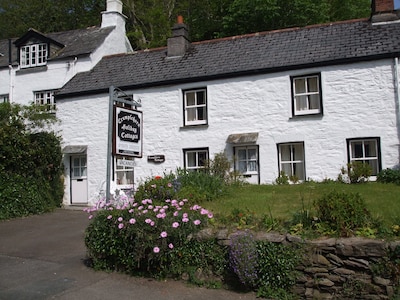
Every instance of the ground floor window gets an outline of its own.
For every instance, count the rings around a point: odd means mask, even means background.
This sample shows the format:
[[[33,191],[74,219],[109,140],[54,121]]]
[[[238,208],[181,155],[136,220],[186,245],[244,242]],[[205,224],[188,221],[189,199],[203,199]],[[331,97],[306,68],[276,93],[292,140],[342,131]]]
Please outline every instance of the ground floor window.
[[[359,139],[347,139],[348,151],[348,157],[349,163],[353,162],[358,161],[369,164],[372,170],[372,175],[375,176],[378,174],[381,168],[380,149],[380,138],[361,138]]]
[[[288,143],[278,144],[279,167],[279,171],[282,172],[282,171],[293,181],[301,180],[305,180],[305,176],[304,143],[302,142],[296,142],[294,143]]]
[[[6,103],[10,102],[9,99],[9,94],[1,94],[0,97],[0,103]]]
[[[197,149],[184,149],[184,166],[186,170],[195,171],[202,169],[205,167],[206,163],[209,158],[209,152],[208,148],[199,148]]]
[[[258,172],[258,146],[239,146],[241,147],[236,147],[234,148],[235,158],[235,170],[236,170],[241,174],[246,175],[253,174],[257,174]]]
[[[116,160],[116,169],[115,167],[116,181],[117,185],[128,185],[132,186],[134,183],[134,162],[133,158],[129,157],[130,158],[123,158],[117,157]]]

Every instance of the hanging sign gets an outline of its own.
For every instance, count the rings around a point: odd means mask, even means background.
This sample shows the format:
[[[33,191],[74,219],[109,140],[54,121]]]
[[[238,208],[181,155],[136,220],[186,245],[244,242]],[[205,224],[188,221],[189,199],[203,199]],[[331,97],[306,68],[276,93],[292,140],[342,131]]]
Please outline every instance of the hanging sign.
[[[114,123],[113,154],[118,155],[136,157],[142,157],[142,145],[143,147],[142,139],[143,117],[142,112],[132,109],[114,106]]]

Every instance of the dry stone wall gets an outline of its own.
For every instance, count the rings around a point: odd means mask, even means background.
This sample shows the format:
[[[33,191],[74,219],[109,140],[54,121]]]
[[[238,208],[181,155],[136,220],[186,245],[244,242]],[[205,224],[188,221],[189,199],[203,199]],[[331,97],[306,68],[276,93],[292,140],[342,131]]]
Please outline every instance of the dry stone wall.
[[[400,271],[400,266],[393,265],[388,255],[400,247],[400,241],[389,242],[382,240],[353,237],[349,238],[332,238],[313,240],[304,240],[296,236],[273,233],[264,233],[260,232],[255,234],[256,239],[278,243],[288,244],[299,243],[303,244],[305,249],[303,262],[297,267],[300,275],[293,291],[303,299],[373,299],[393,299],[399,274],[391,271]],[[230,233],[226,230],[221,230],[215,234],[222,245],[230,245]],[[211,237],[212,232],[202,232],[203,237]],[[379,275],[372,269],[381,267]]]

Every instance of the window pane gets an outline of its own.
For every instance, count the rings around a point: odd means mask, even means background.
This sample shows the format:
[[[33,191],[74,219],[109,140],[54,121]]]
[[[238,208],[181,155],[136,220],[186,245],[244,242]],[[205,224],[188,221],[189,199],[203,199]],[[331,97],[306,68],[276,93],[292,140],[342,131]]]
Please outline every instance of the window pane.
[[[188,108],[187,111],[187,121],[195,121],[196,119],[196,108]]]
[[[198,105],[205,104],[205,92],[203,91],[198,91],[197,94],[197,103]]]
[[[76,177],[80,177],[80,169],[78,168],[74,168],[73,171],[73,176]]]
[[[352,158],[363,158],[363,151],[362,142],[352,142],[352,147],[351,145],[352,151]]]
[[[293,160],[297,161],[301,160],[302,162],[303,158],[303,145],[301,144],[294,144],[293,147]]]
[[[281,164],[281,168],[284,173],[289,176],[293,175],[292,174],[291,165],[290,163],[283,163],[285,164]]]
[[[291,160],[290,151],[290,145],[282,145],[280,146],[281,152],[281,160],[284,161],[289,161]]]
[[[376,145],[376,141],[365,141],[364,143],[365,157],[377,157]]]
[[[305,83],[305,78],[299,78],[294,80],[295,88],[295,94],[305,93],[306,92]]]
[[[239,161],[238,165],[239,167],[239,171],[240,173],[244,173],[247,172],[247,165],[246,161]]]
[[[248,162],[248,171],[257,171],[257,165],[256,161],[252,161]]]
[[[205,166],[205,162],[207,158],[206,156],[206,152],[198,152],[198,166]]]
[[[293,167],[294,169],[294,174],[299,180],[303,180],[305,179],[304,172],[304,166],[303,162],[299,163],[294,163]]]
[[[248,149],[248,158],[253,160],[257,159],[257,156],[256,149]]]
[[[79,167],[80,165],[80,159],[78,158],[74,158],[73,161],[73,166],[75,167]]]
[[[246,150],[244,149],[239,149],[238,152],[238,156],[239,160],[246,160]]]
[[[205,111],[206,113],[205,107],[200,107],[197,109],[198,113],[198,120],[204,120],[206,119],[206,115]]]
[[[366,160],[365,163],[368,163],[372,170],[372,174],[370,175],[376,176],[378,173],[378,160],[376,159],[374,160]]]
[[[307,106],[308,99],[306,95],[302,95],[304,96],[296,96],[296,110],[300,111],[309,109],[308,108],[308,104]]]
[[[187,161],[188,167],[196,167],[196,153],[194,152],[188,152],[187,155]]]
[[[307,79],[308,85],[308,92],[318,92],[318,82],[317,77],[311,77]]]
[[[319,94],[315,94],[313,95],[309,95],[309,108],[312,109],[319,109],[320,100],[319,99]]]
[[[187,106],[191,106],[195,105],[195,94],[192,92],[187,92],[186,95],[186,104]]]

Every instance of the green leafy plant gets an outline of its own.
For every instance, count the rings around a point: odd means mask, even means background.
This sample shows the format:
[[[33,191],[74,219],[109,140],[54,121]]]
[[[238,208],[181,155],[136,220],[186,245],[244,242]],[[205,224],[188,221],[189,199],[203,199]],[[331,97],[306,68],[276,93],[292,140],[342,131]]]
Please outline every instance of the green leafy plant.
[[[371,214],[366,207],[365,201],[363,199],[358,193],[349,193],[332,191],[332,192],[326,194],[314,201],[317,216],[320,221],[328,226],[336,233],[342,236],[348,236],[353,234],[356,229],[367,227],[371,224],[372,220]]]
[[[390,169],[388,168],[378,173],[377,177],[377,181],[379,182],[386,183],[394,183],[398,185],[400,185],[400,169]]]
[[[288,176],[286,175],[284,171],[281,171],[278,177],[276,178],[275,183],[278,185],[285,185],[289,184],[290,180]]]
[[[289,299],[294,296],[290,293],[290,288],[294,285],[297,277],[296,267],[301,259],[301,249],[296,249],[291,246],[281,244],[277,244],[265,241],[261,241],[257,243],[258,267],[258,273],[257,296],[268,298],[279,296],[279,299]]]
[[[372,175],[372,169],[370,165],[366,163],[359,161],[354,161],[352,162],[347,164],[347,168],[342,167],[341,172],[338,176],[338,181],[346,183],[363,183],[368,181],[370,176]]]

